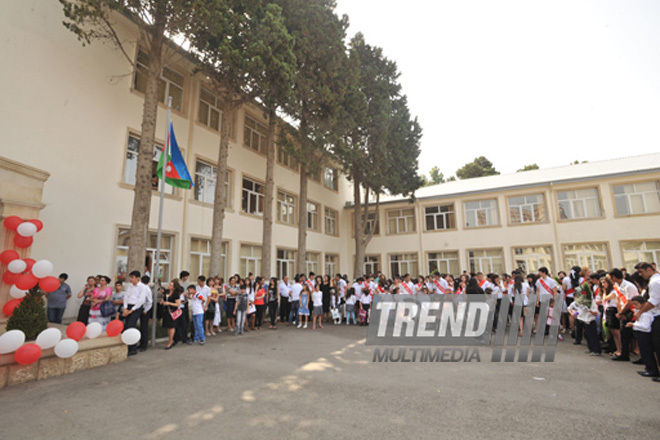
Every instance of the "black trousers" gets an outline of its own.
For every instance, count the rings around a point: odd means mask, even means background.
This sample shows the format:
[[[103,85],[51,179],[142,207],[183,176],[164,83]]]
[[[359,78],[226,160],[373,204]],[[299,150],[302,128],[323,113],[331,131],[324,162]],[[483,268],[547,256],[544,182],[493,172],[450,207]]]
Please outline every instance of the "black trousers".
[[[256,305],[256,313],[255,326],[258,327],[262,327],[263,323],[266,306],[265,304],[261,305]]]
[[[151,308],[148,312],[140,314],[140,329],[141,335],[140,348],[145,351],[148,347],[149,333],[149,321],[153,312]]]
[[[133,311],[125,318],[125,329],[133,328],[137,328],[137,324],[138,320],[142,314],[144,308],[140,307],[140,308]],[[135,344],[128,347],[129,353],[133,353],[137,352],[138,344]]]
[[[653,350],[652,333],[646,333],[638,331],[634,331],[634,336],[637,340],[642,360],[644,363],[646,371],[650,373],[658,373],[658,366],[654,356]]]
[[[595,353],[601,353],[602,349],[598,337],[596,320],[594,320],[589,323],[584,323],[585,337],[586,338],[589,351]]]
[[[276,300],[268,303],[268,307],[271,325],[271,326],[275,326],[277,314],[278,301]]]
[[[633,339],[633,329],[629,327],[625,327],[625,323],[628,322],[622,320],[621,323],[622,326],[620,330],[621,336],[621,357],[625,358],[629,358],[630,350],[631,343]]]
[[[584,329],[585,325],[583,321],[576,319],[575,322],[575,343],[580,344],[582,340],[583,334]]]
[[[186,343],[188,342],[187,329],[188,331],[188,315],[187,310],[182,313],[182,315],[177,319],[176,323],[175,338],[174,337],[175,342],[179,342]]]
[[[280,322],[285,323],[283,322],[288,322],[291,308],[291,304],[288,297],[282,297],[280,303],[279,310]]]
[[[652,325],[652,329],[651,334],[653,350],[657,362],[660,362],[660,315],[655,317]]]

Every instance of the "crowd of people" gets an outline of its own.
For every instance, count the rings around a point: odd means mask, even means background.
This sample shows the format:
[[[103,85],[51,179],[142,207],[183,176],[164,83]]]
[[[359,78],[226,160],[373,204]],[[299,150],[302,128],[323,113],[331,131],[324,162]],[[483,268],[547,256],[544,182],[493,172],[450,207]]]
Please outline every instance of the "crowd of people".
[[[534,319],[534,330],[538,324],[539,303],[547,298],[551,305],[559,295],[564,297],[559,339],[568,333],[578,346],[585,338],[589,355],[600,356],[605,351],[615,361],[627,361],[646,366],[639,374],[660,382],[660,276],[654,263],[639,263],[631,274],[624,268],[592,272],[587,268],[573,267],[568,273],[561,271],[553,277],[545,266],[532,273],[515,270],[510,274],[484,273],[453,275],[440,273],[412,278],[409,274],[388,278],[381,273],[363,275],[351,283],[346,275],[296,274],[291,281],[288,276],[267,279],[249,274],[244,278],[237,274],[228,278],[199,276],[192,281],[189,272],[183,270],[179,277],[158,288],[157,315],[168,335],[167,350],[179,343],[205,345],[206,338],[226,331],[238,335],[267,327],[274,331],[280,324],[300,328],[323,329],[325,324],[367,325],[374,294],[472,294],[495,295],[498,310],[506,293],[512,303],[520,296],[525,307],[529,305],[529,295],[538,294],[534,317],[522,315],[519,322],[508,321],[512,328],[518,327],[521,335],[526,320]],[[83,300],[76,319],[85,323],[98,322],[105,327],[111,319],[123,319],[126,328],[139,328],[142,334],[141,342],[129,348],[129,356],[148,348],[149,319],[153,312],[153,293],[148,275],[142,276],[139,271],[132,271],[126,289],[121,281],[114,284],[114,292],[110,286],[111,279],[105,275],[90,276],[77,297]],[[66,300],[71,297],[71,290],[66,282],[68,274],[60,274],[60,288],[48,296],[48,317],[51,322],[61,322]],[[640,356],[633,361],[632,355]]]

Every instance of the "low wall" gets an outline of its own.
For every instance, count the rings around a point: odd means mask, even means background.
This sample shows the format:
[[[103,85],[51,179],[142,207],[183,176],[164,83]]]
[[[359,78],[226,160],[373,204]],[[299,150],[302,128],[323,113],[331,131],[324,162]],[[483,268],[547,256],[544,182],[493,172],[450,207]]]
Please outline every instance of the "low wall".
[[[13,354],[0,355],[0,389],[36,380],[41,380],[59,376],[123,361],[127,359],[127,346],[121,342],[121,336],[111,337],[102,336],[91,340],[83,338],[79,343],[79,350],[73,357],[66,359],[58,358],[54,353],[54,349],[43,350],[41,358],[33,364],[25,366],[15,362]]]

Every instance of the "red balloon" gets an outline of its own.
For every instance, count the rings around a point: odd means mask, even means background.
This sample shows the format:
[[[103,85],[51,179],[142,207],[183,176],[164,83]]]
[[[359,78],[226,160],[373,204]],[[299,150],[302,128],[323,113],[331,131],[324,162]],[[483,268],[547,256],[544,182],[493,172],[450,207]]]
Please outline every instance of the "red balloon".
[[[16,235],[14,238],[14,243],[17,247],[22,248],[26,248],[32,245],[34,240],[33,237],[25,237],[20,235]]]
[[[66,332],[67,337],[78,341],[84,336],[86,332],[86,328],[85,324],[79,321],[77,321],[72,323],[67,327]]]
[[[6,271],[3,276],[2,279],[5,284],[10,285],[15,284],[18,279],[21,275],[20,274],[16,274],[9,271]]]
[[[18,288],[22,290],[29,290],[36,286],[39,281],[32,273],[26,273],[19,276],[15,283]]]
[[[124,325],[122,321],[118,320],[113,320],[107,325],[106,330],[106,332],[109,337],[113,337],[118,335],[123,331]]]
[[[26,258],[22,260],[27,264],[25,272],[30,272],[33,266],[36,262],[37,261],[31,258]]]
[[[34,343],[30,343],[23,345],[17,349],[14,355],[14,359],[21,365],[29,365],[37,361],[41,357],[42,351],[41,347]]]
[[[48,293],[52,292],[56,290],[60,287],[60,283],[58,279],[52,276],[49,276],[44,278],[39,281],[39,286],[43,291]]]
[[[3,264],[7,265],[12,261],[16,259],[19,259],[20,257],[19,253],[14,250],[7,250],[0,253],[0,262]]]
[[[17,299],[13,299],[5,303],[5,304],[2,309],[3,313],[8,317],[12,316],[15,309],[20,305],[21,301]]]
[[[4,221],[4,226],[9,230],[16,231],[17,228],[23,221],[20,217],[16,216],[8,216]]]
[[[43,229],[43,222],[37,219],[30,219],[32,220],[28,220],[28,222],[33,223],[37,228],[37,232],[38,232]]]

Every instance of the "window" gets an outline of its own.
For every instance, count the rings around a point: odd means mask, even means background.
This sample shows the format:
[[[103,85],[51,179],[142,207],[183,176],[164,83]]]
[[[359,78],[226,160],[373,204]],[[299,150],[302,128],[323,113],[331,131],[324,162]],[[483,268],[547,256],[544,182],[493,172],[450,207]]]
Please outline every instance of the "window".
[[[390,256],[390,266],[391,276],[401,276],[408,273],[414,276],[418,276],[418,257],[416,253],[410,253],[408,254],[395,254]]]
[[[320,253],[307,252],[306,255],[306,273],[313,272],[318,275],[319,273],[320,275],[319,268]]]
[[[128,280],[128,269],[127,265],[128,259],[128,248],[130,231],[127,229],[119,229],[116,253],[115,264],[116,275],[115,280],[124,282]],[[169,234],[162,234],[161,239],[159,267],[160,278],[161,282],[166,283],[171,279],[172,255],[173,250],[174,236]],[[156,253],[157,233],[149,231],[148,235],[147,246],[145,257],[145,266],[138,269],[142,274],[147,268],[153,281],[155,278],[155,273],[156,265],[154,261]]]
[[[653,241],[648,241],[628,242],[622,244],[623,257],[625,266],[630,270],[637,264],[641,262],[656,263],[660,263],[660,240]]]
[[[277,217],[278,221],[292,225],[296,224],[295,218],[296,206],[296,201],[294,196],[278,190],[277,195]]]
[[[307,202],[307,229],[314,231],[319,231],[319,205],[315,203],[311,202]]]
[[[166,97],[172,97],[172,108],[178,111],[182,111],[183,99],[184,76],[167,67],[163,67],[159,81],[158,88],[158,98],[161,103],[166,103]],[[139,49],[137,59],[137,67],[133,86],[135,90],[145,93],[147,80],[146,76],[147,64],[147,54],[143,51]]]
[[[200,94],[198,110],[198,121],[202,124],[207,126],[217,131],[220,131],[221,112],[218,99],[211,93],[204,88],[200,88]]]
[[[325,262],[324,267],[325,271],[324,273],[332,278],[339,270],[339,256],[335,254],[325,254]]]
[[[244,176],[242,184],[242,212],[257,215],[263,215],[264,193],[264,185],[245,177]]]
[[[538,195],[532,195],[511,197],[508,199],[510,222],[514,224],[537,223],[546,221],[544,197],[541,193]]]
[[[660,212],[660,183],[656,181],[647,182],[621,185],[617,185],[613,187],[616,210],[618,215],[628,215],[654,213]]]
[[[240,274],[244,277],[251,273],[258,275],[261,273],[262,249],[260,246],[246,245],[241,245],[240,250]]]
[[[391,210],[387,212],[388,224],[388,234],[401,234],[413,232],[415,231],[415,217],[414,208],[403,209]]]
[[[469,271],[472,273],[476,273],[481,272],[485,274],[492,273],[503,273],[504,269],[504,263],[501,249],[495,250],[469,250],[468,253]]]
[[[195,180],[194,192],[195,196],[195,200],[206,203],[214,204],[215,198],[215,189],[217,178],[217,167],[198,160],[196,163]],[[225,202],[226,206],[230,206],[230,172],[228,169],[225,178]]]
[[[291,169],[298,170],[298,163],[294,157],[286,151],[285,147],[278,146],[277,148],[278,154],[277,158],[277,162]]]
[[[459,275],[458,252],[430,252],[427,254],[428,260],[428,273],[430,274],[437,270],[438,273]]]
[[[221,265],[220,274],[211,274],[210,271],[211,244],[210,240],[205,239],[191,238],[190,257],[190,261],[189,270],[193,279],[196,279],[198,275],[212,276],[216,275],[225,278],[227,273],[227,256],[228,242],[222,242]]]
[[[338,236],[337,221],[338,223],[338,211],[327,207],[324,209],[325,225],[325,233],[329,235]]]
[[[456,227],[455,222],[454,204],[447,204],[445,205],[431,206],[425,208],[425,222],[427,231],[453,229]]]
[[[336,191],[338,189],[337,174],[337,170],[333,168],[327,167],[325,168],[324,179],[324,183],[327,188],[331,189]]]
[[[499,220],[496,200],[481,200],[483,201],[465,202],[465,214],[466,228],[489,226],[499,225]]]
[[[316,182],[321,183],[321,170],[317,170],[312,172],[311,172],[309,176],[310,179]]]
[[[138,157],[140,143],[140,139],[137,135],[129,134],[124,172],[124,183],[135,186],[136,181],[136,177]],[[163,148],[161,145],[154,145],[154,150],[152,162],[152,176],[157,175],[157,169]],[[160,180],[156,176],[152,180],[152,189],[156,190],[160,189],[159,184]],[[165,194],[174,194],[175,189],[173,186],[165,184]]]
[[[369,235],[373,229],[374,231],[374,235],[379,235],[380,231],[379,232],[380,226],[380,222],[377,222],[377,217],[375,212],[371,212],[367,215],[367,219],[364,223],[364,234]],[[362,212],[362,218],[365,219],[365,214]]]
[[[363,270],[364,274],[374,274],[380,271],[380,257],[377,255],[368,255],[364,257]]]
[[[610,266],[609,262],[607,244],[605,243],[596,243],[592,244],[568,244],[563,246],[563,250],[565,258],[565,267],[569,268],[574,266],[578,266],[596,271],[601,269],[608,270]]]
[[[552,253],[550,247],[516,247],[513,249],[514,257],[514,264],[516,268],[520,269],[525,273],[529,273],[537,271],[541,267],[547,267],[552,273]]]
[[[589,188],[583,189],[567,191],[561,191],[557,193],[559,209],[560,219],[571,219],[594,218],[601,217],[602,213],[597,188]]]
[[[295,274],[295,252],[291,250],[286,250],[278,249],[276,254],[277,274],[278,279],[282,279],[285,275],[291,277]]]
[[[244,144],[255,151],[266,154],[267,142],[266,138],[267,136],[267,129],[264,125],[260,124],[248,116],[245,116],[244,139]]]

